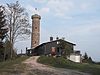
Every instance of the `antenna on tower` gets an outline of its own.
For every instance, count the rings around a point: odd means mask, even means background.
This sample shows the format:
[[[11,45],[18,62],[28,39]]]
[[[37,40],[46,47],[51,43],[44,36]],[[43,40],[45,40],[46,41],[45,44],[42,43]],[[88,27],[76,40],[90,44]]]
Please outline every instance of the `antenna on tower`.
[[[37,8],[34,9],[37,11]]]
[[[34,13],[37,14],[39,14],[39,12],[37,8],[36,7]]]

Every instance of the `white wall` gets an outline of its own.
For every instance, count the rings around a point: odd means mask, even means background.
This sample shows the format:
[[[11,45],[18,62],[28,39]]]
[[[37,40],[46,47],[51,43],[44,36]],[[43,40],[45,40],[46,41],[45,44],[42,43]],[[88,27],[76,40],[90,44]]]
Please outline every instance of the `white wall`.
[[[81,62],[81,55],[79,55],[71,54],[69,58],[69,60],[73,61],[74,62]]]

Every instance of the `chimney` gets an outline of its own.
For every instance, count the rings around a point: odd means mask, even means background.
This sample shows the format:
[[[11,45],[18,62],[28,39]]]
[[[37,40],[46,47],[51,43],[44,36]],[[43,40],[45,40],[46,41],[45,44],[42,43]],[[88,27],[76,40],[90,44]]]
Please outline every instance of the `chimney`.
[[[56,37],[56,40],[59,40],[59,37]]]
[[[50,42],[53,41],[53,37],[50,37]]]

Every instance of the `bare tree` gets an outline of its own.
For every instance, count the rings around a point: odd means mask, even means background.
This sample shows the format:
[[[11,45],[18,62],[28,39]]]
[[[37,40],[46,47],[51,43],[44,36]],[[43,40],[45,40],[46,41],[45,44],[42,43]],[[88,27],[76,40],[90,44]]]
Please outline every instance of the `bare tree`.
[[[25,8],[21,7],[21,6],[17,0],[16,3],[13,3],[7,4],[7,11],[6,9],[7,15],[7,22],[9,25],[9,32],[8,36],[10,41],[12,45],[11,52],[11,59],[12,57],[12,52],[14,51],[12,51],[14,47],[15,42],[19,39],[17,38],[25,38],[23,39],[28,38],[24,35],[28,35],[29,37],[30,33],[30,27],[28,14],[25,10]]]

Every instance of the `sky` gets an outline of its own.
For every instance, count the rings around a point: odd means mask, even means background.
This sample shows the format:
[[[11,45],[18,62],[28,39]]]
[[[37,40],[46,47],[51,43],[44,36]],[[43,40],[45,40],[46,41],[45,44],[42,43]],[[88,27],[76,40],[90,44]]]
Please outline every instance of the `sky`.
[[[41,30],[41,38],[40,43],[46,42],[50,40],[49,39],[50,36],[54,37],[55,40],[57,38],[55,37],[63,38],[61,37],[65,37],[65,40],[76,44],[75,50],[80,50],[83,55],[86,51],[86,53],[94,59],[92,60],[99,61],[100,61],[100,0],[18,0],[22,7],[26,8],[26,11],[29,13],[30,21],[31,24],[31,16],[37,13],[38,14],[41,16],[41,26],[40,24]],[[22,49],[24,53],[27,46],[29,49],[31,46],[31,40],[29,37],[29,39],[22,41],[16,42],[15,46],[18,50],[18,52],[21,52],[21,48]],[[0,0],[0,4],[6,5],[4,4],[8,3],[14,3],[17,1],[15,0]],[[34,9],[37,8],[37,11]]]

